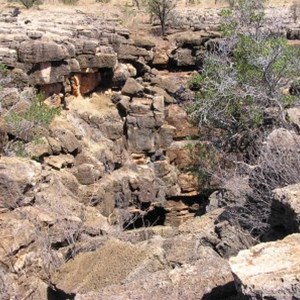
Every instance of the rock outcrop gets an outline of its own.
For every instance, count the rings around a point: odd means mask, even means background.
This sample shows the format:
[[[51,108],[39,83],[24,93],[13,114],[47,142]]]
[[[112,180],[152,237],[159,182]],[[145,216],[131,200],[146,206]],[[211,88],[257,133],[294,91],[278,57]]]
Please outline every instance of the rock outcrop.
[[[300,238],[300,234],[293,234],[280,241],[265,243],[260,244],[248,250],[243,250],[235,257],[230,258],[229,262],[235,278],[236,285],[240,292],[251,299],[255,299],[259,300],[264,299],[285,300],[292,299],[300,299],[300,286],[299,282],[300,278],[299,260],[300,250],[299,246]]]

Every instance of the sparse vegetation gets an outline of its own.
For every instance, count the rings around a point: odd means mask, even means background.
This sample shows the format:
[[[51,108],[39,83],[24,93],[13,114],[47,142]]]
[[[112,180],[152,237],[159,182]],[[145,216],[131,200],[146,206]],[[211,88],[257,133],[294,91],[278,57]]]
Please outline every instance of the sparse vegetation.
[[[282,148],[272,151],[263,146],[268,135],[276,126],[289,127],[285,114],[285,108],[293,104],[298,98],[297,94],[291,95],[284,92],[296,78],[300,70],[299,58],[300,54],[300,48],[289,46],[287,40],[268,30],[264,27],[264,20],[263,1],[250,1],[240,0],[231,2],[231,9],[227,9],[222,12],[224,22],[221,29],[225,38],[210,52],[206,53],[202,70],[190,80],[190,86],[198,91],[196,99],[189,108],[189,112],[192,119],[201,126],[207,126],[221,131],[219,149],[221,153],[236,154],[233,160],[235,173],[246,176],[245,165],[254,164],[259,166],[254,173],[250,171],[252,192],[248,196],[248,201],[231,214],[232,219],[237,220],[255,236],[263,236],[269,228],[268,220],[271,212],[272,194],[273,189],[281,186],[295,183],[299,175],[298,163],[293,160],[298,160],[298,156],[295,152],[292,157]],[[217,177],[226,170],[223,165],[223,171],[216,172],[212,175]],[[289,171],[295,176],[288,176]],[[227,169],[228,176],[232,170]]]
[[[161,27],[161,32],[164,37],[166,33],[166,28],[168,17],[169,19],[170,14],[175,7],[177,3],[173,0],[146,0],[146,4],[151,15],[159,19]]]
[[[16,137],[20,137],[24,135],[26,136],[30,129],[34,128],[35,126],[39,126],[48,127],[56,115],[60,113],[60,108],[53,108],[49,107],[43,103],[43,97],[41,94],[37,94],[35,98],[32,101],[31,105],[22,113],[13,112],[8,112],[4,117],[5,124],[10,131],[16,135]]]

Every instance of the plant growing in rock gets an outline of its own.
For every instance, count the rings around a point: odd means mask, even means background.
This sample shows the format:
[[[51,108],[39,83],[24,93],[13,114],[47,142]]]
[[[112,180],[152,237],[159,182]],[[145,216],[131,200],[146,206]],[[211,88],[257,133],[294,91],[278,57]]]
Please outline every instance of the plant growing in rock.
[[[293,18],[294,23],[296,23],[299,17],[300,13],[300,2],[298,1],[294,1],[290,7],[289,9],[292,20]]]
[[[146,3],[149,11],[151,15],[159,19],[161,27],[161,32],[164,37],[166,33],[166,29],[167,21],[173,9],[175,8],[176,4],[174,0],[146,0]]]
[[[43,103],[43,97],[41,94],[37,94],[33,100],[31,105],[22,114],[14,112],[8,112],[4,118],[6,126],[12,129],[18,133],[25,131],[23,130],[28,130],[33,127],[38,125],[48,127],[56,115],[60,113],[60,108],[53,108],[49,107]]]

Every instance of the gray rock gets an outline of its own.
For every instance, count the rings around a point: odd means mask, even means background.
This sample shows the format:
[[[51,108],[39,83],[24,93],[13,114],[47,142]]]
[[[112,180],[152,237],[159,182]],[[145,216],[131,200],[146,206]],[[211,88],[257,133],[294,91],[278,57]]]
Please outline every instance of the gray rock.
[[[143,94],[144,87],[140,84],[134,79],[132,78],[128,78],[123,88],[122,87],[122,92],[124,95],[133,96],[142,96]]]

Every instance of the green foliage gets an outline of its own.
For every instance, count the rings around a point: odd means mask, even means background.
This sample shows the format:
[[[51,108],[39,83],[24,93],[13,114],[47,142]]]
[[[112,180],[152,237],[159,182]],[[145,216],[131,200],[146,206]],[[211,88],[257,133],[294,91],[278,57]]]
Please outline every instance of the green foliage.
[[[20,140],[17,140],[11,145],[10,150],[12,150],[15,154],[16,156],[21,157],[28,157],[28,153],[27,153],[25,148],[25,144],[24,142]]]
[[[281,118],[283,109],[294,102],[297,97],[286,95],[284,90],[290,82],[295,80],[300,71],[300,48],[288,45],[287,39],[265,33],[257,25],[263,17],[263,12],[258,4],[256,10],[243,0],[238,0],[241,7],[238,14],[234,10],[223,11],[224,22],[223,33],[229,37],[224,40],[224,44],[220,44],[218,50],[212,53],[208,53],[205,58],[203,68],[200,73],[192,77],[189,82],[191,88],[198,88],[198,93],[195,101],[188,109],[192,120],[200,124],[222,129],[231,136],[241,132],[253,129],[260,126],[264,123],[264,112],[266,108],[273,108]],[[248,17],[241,21],[237,18],[244,14]],[[244,28],[238,33],[235,28]],[[232,20],[236,20],[235,24]]]
[[[49,107],[36,99],[35,100],[32,104],[26,111],[23,116],[24,119],[32,122],[36,125],[41,125],[47,127],[48,127],[56,115],[60,113],[60,109],[56,108],[53,108]]]
[[[22,131],[22,122],[23,118],[17,113],[16,112],[12,112],[8,114],[4,117],[5,125],[11,128],[12,128],[18,133]]]
[[[22,5],[28,9],[34,6],[35,5],[41,4],[41,1],[39,0],[18,0]]]
[[[60,108],[51,108],[44,104],[42,100],[43,98],[41,94],[37,94],[35,98],[33,99],[32,103],[22,114],[14,112],[8,112],[4,118],[6,126],[10,128],[16,135],[21,135],[24,131],[24,133],[31,128],[35,126],[39,126],[48,127],[56,115],[60,113]]]
[[[63,4],[68,5],[75,5],[80,1],[78,0],[61,0]]]

